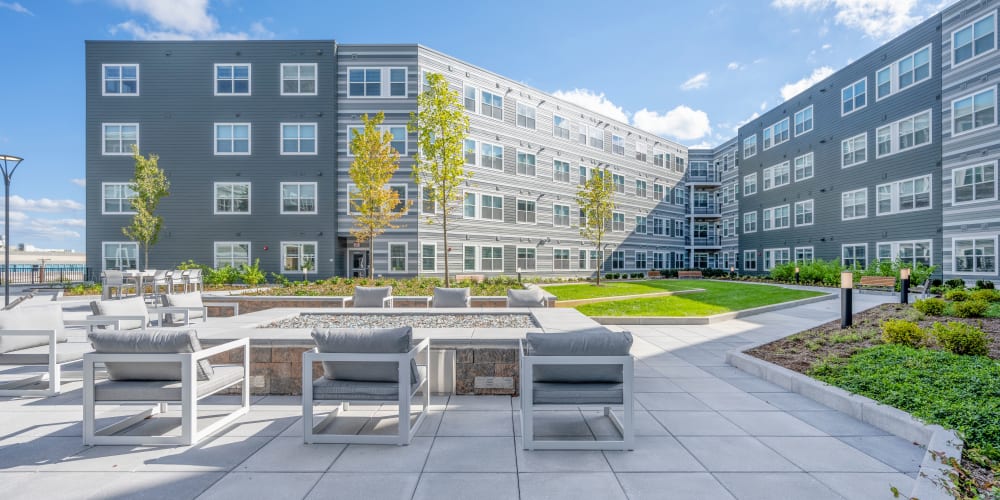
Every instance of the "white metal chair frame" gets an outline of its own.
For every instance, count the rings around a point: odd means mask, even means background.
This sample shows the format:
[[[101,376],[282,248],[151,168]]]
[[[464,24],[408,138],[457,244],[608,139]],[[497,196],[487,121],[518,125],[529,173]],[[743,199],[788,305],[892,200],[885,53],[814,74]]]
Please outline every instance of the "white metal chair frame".
[[[520,362],[520,381],[521,423],[523,446],[525,450],[546,449],[575,450],[634,450],[634,412],[633,387],[634,361],[631,355],[619,356],[527,356],[523,339],[519,342]],[[604,405],[604,415],[608,417],[622,435],[622,440],[605,440],[583,441],[535,439],[533,416],[536,406],[533,400],[533,374],[535,365],[621,365],[623,372],[623,419],[619,419],[612,409],[612,405]],[[578,405],[566,403],[570,406],[589,406],[585,402]],[[559,406],[546,404],[545,406]]]
[[[78,359],[62,363],[57,362],[58,343],[56,330],[5,330],[0,332],[0,336],[40,336],[47,337],[49,351],[48,355],[47,372],[8,383],[22,386],[31,384],[48,378],[48,387],[44,389],[0,389],[0,396],[20,396],[31,397],[38,396],[45,397],[59,394],[61,390],[62,365],[73,363],[80,360]],[[27,366],[42,366],[40,365],[23,365]],[[7,354],[17,353],[15,351]]]
[[[354,296],[342,296],[342,307],[347,308],[354,307]],[[394,308],[393,302],[394,296],[383,297],[381,308]]]
[[[140,315],[87,315],[86,320],[98,325],[103,324],[108,324],[113,325],[115,330],[120,330],[120,322],[125,321],[148,321],[147,317]],[[190,313],[192,308],[186,307],[179,307],[159,306],[161,307],[147,308],[147,314],[157,316],[157,326],[164,327],[164,319],[167,314],[179,314],[184,316],[184,325],[190,325]],[[207,320],[207,306],[203,306],[203,322]]]
[[[150,446],[173,445],[191,445],[229,425],[240,417],[248,413],[250,404],[249,338],[243,338],[192,353],[162,354],[114,354],[92,353],[85,354],[83,360],[83,437],[84,445],[141,445]],[[181,368],[182,395],[180,401],[95,401],[95,366],[109,362],[122,362],[179,363]],[[243,378],[205,394],[198,394],[197,362],[215,355],[235,349],[243,349]],[[197,419],[198,401],[238,384],[242,384],[241,404],[239,408],[203,429],[199,430]],[[181,436],[159,436],[113,435],[167,409],[170,403],[181,404]],[[96,429],[96,405],[107,404],[149,403],[155,406],[100,429]]]
[[[404,353],[321,353],[315,348],[303,353],[302,370],[302,391],[304,440],[305,444],[318,443],[348,443],[408,445],[428,413],[430,404],[430,340],[428,337]],[[396,400],[371,400],[343,401],[322,420],[318,424],[314,424],[314,406],[318,403],[324,403],[338,400],[327,400],[313,401],[313,362],[342,361],[389,362],[397,363],[399,387]],[[373,401],[380,402],[397,402],[399,413],[397,435],[375,435],[333,434],[319,432],[334,420],[340,410],[348,411],[351,402],[368,403]],[[411,391],[411,360],[416,360],[418,352],[423,352],[427,369],[425,377]],[[422,409],[415,423],[410,426],[410,410],[414,395],[422,390]]]

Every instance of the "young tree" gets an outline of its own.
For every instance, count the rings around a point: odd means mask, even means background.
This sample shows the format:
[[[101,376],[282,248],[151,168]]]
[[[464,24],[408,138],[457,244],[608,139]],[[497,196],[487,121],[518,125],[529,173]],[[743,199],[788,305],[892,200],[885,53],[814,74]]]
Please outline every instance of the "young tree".
[[[580,235],[594,243],[598,253],[597,283],[599,287],[601,274],[600,264],[603,260],[603,241],[608,228],[611,224],[614,208],[614,188],[611,174],[606,167],[604,170],[595,172],[577,192],[577,201],[586,220],[580,224]]]
[[[460,198],[460,185],[472,176],[464,167],[464,139],[469,129],[469,120],[465,112],[458,92],[451,90],[444,76],[437,73],[430,73],[426,75],[427,89],[417,97],[418,112],[411,114],[409,129],[418,133],[418,151],[413,168],[414,182],[423,188],[425,199],[431,201],[440,211],[440,220],[443,234],[445,287],[449,286],[448,222],[450,216]],[[429,217],[428,223],[433,224],[436,217]]]
[[[374,239],[388,229],[400,227],[393,222],[403,216],[410,208],[412,201],[401,202],[398,192],[390,187],[388,183],[398,169],[399,153],[391,145],[394,136],[387,130],[381,132],[378,127],[384,120],[384,112],[380,112],[372,119],[366,114],[361,117],[364,125],[362,132],[354,132],[350,140],[350,146],[354,159],[349,170],[349,174],[354,184],[354,191],[349,196],[351,210],[354,215],[355,225],[350,231],[359,243],[369,242],[369,278],[374,278]]]
[[[122,229],[123,234],[143,247],[144,253],[144,268],[149,269],[149,248],[158,241],[159,234],[162,228],[163,218],[154,214],[161,199],[169,195],[170,184],[163,170],[158,167],[158,155],[151,154],[148,158],[140,154],[138,149],[134,144],[132,148],[135,165],[134,179],[130,181],[130,187],[134,192],[134,197],[131,201],[131,207],[135,213],[130,224]]]

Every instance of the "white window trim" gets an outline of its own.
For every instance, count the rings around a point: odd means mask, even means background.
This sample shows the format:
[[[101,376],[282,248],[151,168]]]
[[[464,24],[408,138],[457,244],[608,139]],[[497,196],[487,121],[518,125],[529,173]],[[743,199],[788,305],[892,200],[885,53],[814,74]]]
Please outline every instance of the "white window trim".
[[[790,161],[786,161],[773,165],[764,169],[763,174],[765,181],[767,178],[770,171],[771,183],[771,187],[764,187],[762,191],[767,191],[788,185],[792,183],[793,174]],[[777,184],[775,180],[779,177],[775,173],[780,168],[787,170],[788,182],[781,184]]]
[[[538,221],[538,213],[539,213],[537,200],[526,198],[515,198],[515,223],[519,225],[537,225]],[[522,222],[517,220],[518,210],[518,202],[522,201],[527,202],[534,204],[534,208],[535,222]]]
[[[478,220],[487,222],[500,223],[504,223],[505,208],[504,206],[506,199],[505,195],[478,191],[467,190],[462,193],[461,203],[462,213],[462,219],[473,220]],[[481,213],[482,207],[482,196],[486,196],[501,197],[501,219],[483,218]],[[465,205],[465,199],[468,194],[473,194],[476,198],[476,205],[475,203],[476,212],[475,217],[470,217],[466,216],[464,211]],[[536,207],[536,221],[537,219],[537,205]],[[516,203],[515,205],[515,212],[516,210]]]
[[[757,211],[752,211],[750,212],[745,212],[741,215],[743,216],[741,229],[743,234],[747,234],[756,233],[758,230],[758,225],[759,221],[757,215]],[[753,230],[746,230],[747,225],[747,221],[746,216],[752,214],[753,214]]]
[[[770,125],[764,129],[765,132],[770,131],[771,133],[771,145],[762,144],[762,151],[766,151],[784,143],[789,141],[793,134],[792,128],[787,128],[789,138],[777,143],[777,136],[775,135],[776,127],[782,123],[791,124],[788,116]]]
[[[353,158],[355,156],[351,150],[352,132],[359,129],[363,131],[364,125],[355,124],[347,126],[346,157]],[[384,124],[376,126],[376,128],[379,132],[390,131],[391,128],[402,128],[406,129],[408,125],[402,124]],[[408,155],[409,137],[409,131],[407,130],[404,142],[404,151],[398,151],[401,159]],[[317,152],[318,150],[318,126],[317,128]],[[463,143],[463,157],[464,155],[464,141]],[[394,135],[393,137],[394,141],[396,138]]]
[[[515,154],[515,168],[514,172],[516,176],[537,177],[538,171],[538,157],[535,152],[527,151],[519,149],[516,149]],[[534,174],[522,173],[518,172],[518,160],[517,156],[522,154],[529,155],[535,158],[534,165]]]
[[[404,99],[409,97],[409,68],[402,66],[349,66],[345,68],[346,97],[352,99]],[[380,71],[380,96],[354,95],[350,94],[350,71],[358,69],[364,70],[377,69]],[[391,70],[402,69],[404,72],[404,95],[400,96],[391,96]],[[464,108],[464,94],[463,96],[463,110]]]
[[[979,163],[973,165],[958,167],[952,170],[951,199],[952,206],[961,206],[993,201],[997,201],[1000,187],[1000,176],[998,176],[998,170],[1000,167],[997,160],[989,162]],[[992,166],[994,170],[993,193],[993,197],[960,202],[956,202],[956,197],[955,178],[959,172],[983,166],[982,167]]]
[[[794,182],[798,182],[806,180],[814,177],[815,173],[815,161],[814,152],[811,151],[807,153],[793,158],[792,165],[791,180]],[[797,170],[796,162],[800,159],[804,159],[808,157],[810,160],[810,171],[809,175],[801,178],[796,178],[796,174]]]
[[[815,114],[813,110],[813,105],[810,105],[794,113],[792,124],[792,128],[791,133],[794,137],[798,137],[805,134],[810,132],[814,129],[815,121]],[[795,133],[795,124],[796,120],[800,114],[803,114],[807,111],[811,111],[812,115],[810,119],[812,123],[811,123],[809,128],[800,133]]]
[[[928,44],[895,60],[891,63],[879,69],[875,72],[875,96],[876,102],[881,101],[908,89],[912,88],[922,82],[931,80],[934,74],[933,51],[932,44]],[[924,49],[928,49],[929,72],[927,77],[917,82],[911,83],[908,87],[901,89],[898,86],[898,80],[899,76],[898,67],[900,61],[907,58],[913,57]],[[877,75],[886,69],[890,69],[890,89],[889,94],[881,97],[878,94],[878,82]]]
[[[408,184],[404,183],[388,183],[386,186],[390,188],[395,187],[402,187],[402,196],[399,200],[399,208],[405,208],[406,204],[409,199]],[[356,215],[351,209],[351,198],[350,193],[352,188],[356,188],[356,184],[352,182],[347,184],[346,199],[347,207],[346,214],[351,215]],[[319,196],[317,187],[317,209]]]
[[[815,250],[813,246],[803,246],[801,247],[794,247],[791,257],[791,262],[800,262],[797,258],[798,251],[808,249],[813,258],[809,262],[815,262]],[[802,262],[805,262],[804,258]]]
[[[923,111],[916,113],[887,124],[877,127],[875,131],[875,148],[874,150],[876,159],[883,158],[929,145],[933,144],[933,113],[931,108]],[[911,146],[904,149],[899,149],[898,146],[900,123],[907,120],[915,120],[916,117],[925,114],[929,114],[928,125],[928,141],[920,144]],[[887,127],[890,127],[890,152],[882,154],[880,154],[878,147],[878,131]],[[868,156],[866,150],[866,160]]]
[[[865,247],[865,266],[861,267],[867,267],[872,260],[869,252],[868,243],[850,243],[846,244],[841,244],[841,253],[840,257],[841,265],[846,266],[844,263],[845,258],[844,255],[844,250],[848,247]],[[857,260],[856,251],[854,259],[855,261]]]
[[[789,247],[779,247],[777,248],[767,248],[763,249],[763,269],[761,270],[768,271],[772,270],[776,267],[775,265],[777,260],[775,257],[777,252],[788,252],[788,262],[793,262],[793,256]]]
[[[992,52],[998,49],[998,44],[996,40],[998,28],[998,23],[997,10],[994,10],[964,25],[957,28],[951,32],[950,39],[951,54],[950,55],[950,62],[952,68],[968,63]],[[994,48],[977,55],[975,54],[968,59],[956,64],[954,61],[955,39],[955,33],[971,27],[989,16],[994,14],[994,25],[993,29],[994,43]],[[971,40],[974,46],[975,39]]]
[[[838,96],[839,100],[840,112],[842,117],[852,114],[862,109],[866,108],[870,100],[867,83],[867,76],[862,78],[851,83],[847,86],[842,87]],[[856,84],[863,81],[864,82],[865,94],[865,104],[859,107],[855,107],[850,111],[845,113],[843,110],[843,90],[849,88],[853,89]],[[851,98],[852,105],[857,96],[853,94]]]
[[[286,260],[286,247],[292,245],[306,245],[310,244],[314,246],[315,250],[314,261],[315,267],[308,272],[317,276],[318,276],[320,259],[319,245],[317,241],[280,241],[281,253],[281,260],[279,266],[281,270],[281,274],[303,274],[302,270],[284,270],[284,264]]]
[[[465,83],[463,81],[461,99],[462,97],[462,109],[470,113],[476,114],[479,109],[479,90],[477,86]],[[465,107],[466,93],[466,89],[472,89],[474,97],[474,109],[470,110]]]
[[[281,182],[279,185],[280,214],[299,215],[304,215],[317,214],[318,212],[319,199],[318,184],[317,182],[296,182]],[[296,211],[292,212],[284,210],[284,200],[283,196],[285,185],[313,185],[315,195],[314,204],[314,209],[311,211]]]
[[[480,245],[474,244],[462,244],[461,257],[462,263],[460,267],[464,272],[473,271],[481,271],[480,252]],[[465,259],[466,257],[465,252],[467,248],[475,248],[475,255],[473,259],[475,265],[471,269],[465,267]]]
[[[504,245],[497,243],[492,244],[481,244],[477,245],[477,271],[480,271],[494,273],[501,273],[505,272],[505,266],[506,250]],[[500,256],[501,268],[498,270],[494,269],[490,270],[483,270],[482,262],[483,260],[482,250],[484,247],[495,248],[500,248]],[[537,252],[536,254],[536,268],[537,266]],[[516,261],[516,250],[515,252],[515,263]],[[463,261],[464,259],[464,253],[463,255]]]
[[[756,133],[751,136],[744,138],[743,142],[743,146],[742,153],[744,155],[744,159],[750,158],[756,155],[758,151],[757,150],[757,138]],[[754,150],[753,154],[746,155],[747,145],[747,141],[750,141],[752,138],[753,144],[753,150]]]
[[[758,261],[757,250],[743,250],[743,263],[742,267],[744,271],[758,271]],[[753,262],[754,264],[752,268],[747,266],[747,262]],[[752,256],[752,258],[748,257]]]
[[[471,138],[465,138],[462,143],[463,151],[463,158],[465,161],[464,165],[473,166],[478,166],[480,158],[479,159],[480,154],[479,141]],[[466,142],[471,142],[473,146],[473,154],[474,158],[472,163],[468,163],[466,156],[467,152],[466,146]]]
[[[477,165],[494,171],[503,171],[504,167],[503,164],[506,153],[506,149],[500,144],[484,141],[477,141]],[[494,148],[500,148],[501,152],[500,163],[500,168],[497,168],[491,165],[484,165],[481,158],[484,145],[488,145]],[[537,173],[537,156],[536,158],[536,175]],[[515,170],[516,168],[516,153],[515,155]]]
[[[572,263],[574,254],[573,249],[566,247],[553,247],[552,252],[551,267],[552,271],[572,271],[573,269]],[[567,266],[564,270],[556,267],[556,255],[555,257],[557,251],[563,251],[567,252],[567,257],[566,262]],[[537,260],[536,262],[536,268],[537,266]]]
[[[604,129],[598,127],[590,126],[586,126],[587,130],[587,146],[593,149],[596,149],[601,151],[605,151],[604,146],[605,146],[604,133]],[[594,130],[599,132],[601,140],[601,147],[598,147],[591,144],[591,139],[593,136],[590,132]]]
[[[876,185],[875,189],[876,197],[876,217],[881,216],[903,214],[933,209],[933,178],[932,174],[927,174],[919,176],[893,181]],[[899,210],[900,191],[899,186],[902,182],[913,181],[926,177],[929,188],[928,193],[930,204],[926,207],[917,208],[906,210]],[[887,185],[892,186],[891,195],[891,210],[884,212],[880,211],[878,196],[879,188]]]
[[[409,272],[408,266],[409,262],[409,253],[408,242],[398,242],[388,241],[386,248],[386,274],[404,274]],[[392,247],[403,246],[404,250],[404,256],[403,258],[404,262],[403,270],[392,270]]]
[[[625,137],[613,134],[611,136],[611,146],[612,144],[611,154],[621,156],[626,156],[626,150]],[[621,144],[621,153],[615,152],[615,139],[618,139]]]
[[[524,101],[515,100],[515,127],[522,128],[528,130],[537,130],[538,118],[538,111],[537,106],[531,105]],[[531,118],[535,121],[535,127],[529,127],[525,125],[521,125],[517,124],[517,117],[521,114],[518,112],[520,107],[533,110],[535,115]]]
[[[120,123],[117,122],[113,123],[101,123],[101,144],[102,156],[131,156],[133,155],[132,151],[124,151],[116,153],[106,151],[106,127],[111,126],[135,126],[136,130],[136,147],[140,149],[140,128],[139,123]]]
[[[642,235],[651,234],[650,225],[650,217],[647,215],[635,215],[635,228],[634,230],[635,234],[640,234]],[[645,231],[639,233],[639,218],[644,219],[644,223]]]
[[[215,156],[250,156],[252,153],[252,123],[248,122],[217,122],[213,124],[213,152]],[[218,151],[218,127],[219,125],[227,126],[246,125],[248,129],[247,139],[248,143],[247,152],[229,152],[227,153]]]
[[[794,218],[794,214],[791,210],[790,204],[785,204],[767,208],[762,210],[762,215],[766,212],[770,212],[770,217],[766,216],[766,215],[762,217],[762,224],[764,220],[769,219],[771,228],[764,228],[762,225],[762,231],[766,232],[776,230],[787,229],[793,226]],[[776,224],[777,219],[774,214],[776,209],[780,209],[783,208],[788,210],[788,225],[779,227]]]
[[[233,246],[238,245],[247,245],[247,264],[250,265],[253,263],[252,254],[252,246],[250,241],[213,241],[213,265],[215,268],[219,268],[218,257],[218,247],[220,244]]]
[[[998,245],[1000,238],[996,233],[976,233],[972,234],[961,234],[960,237],[953,236],[951,243],[951,259],[952,273],[957,275],[968,276],[997,276],[1000,271],[1000,262],[998,262],[998,254],[1000,254],[1000,249],[998,249]],[[994,262],[995,272],[960,272],[956,270],[956,257],[957,259],[956,247],[958,241],[977,240],[989,240],[992,239],[994,248]]]
[[[424,215],[441,214],[442,212],[441,208],[437,202],[438,201],[433,201],[434,205],[434,211],[431,213],[423,210],[424,197],[423,196],[425,187],[421,184],[418,188],[419,202],[420,206],[418,211],[420,215]]]
[[[479,104],[479,115],[495,120],[502,121],[504,117],[503,104],[507,97],[498,93],[483,89],[480,89],[478,102]],[[492,113],[488,115],[483,113],[482,109],[485,104],[482,94],[487,93],[495,97],[499,97],[501,100],[500,113],[500,117],[494,117]],[[492,104],[489,105],[492,107],[497,107]],[[464,101],[463,103],[463,110],[464,108]]]
[[[863,188],[847,191],[841,192],[841,202],[840,213],[842,221],[854,220],[863,219],[867,218],[869,212],[868,207],[869,201],[867,195],[867,188]],[[844,202],[844,195],[857,193],[858,192],[863,192],[865,200],[865,216],[844,217],[843,209],[844,207],[843,200]]]
[[[867,132],[865,132],[845,139],[841,141],[841,146],[839,152],[842,169],[848,168],[866,163],[868,162],[870,155],[868,149]],[[845,143],[849,141],[853,141],[859,137],[863,137],[865,146],[865,159],[862,161],[855,161],[854,163],[846,164],[844,162],[843,148]]]
[[[745,175],[743,178],[743,196],[750,196],[756,194],[758,191],[757,187],[758,181],[758,176],[756,172],[751,174]],[[752,178],[753,181],[752,184],[754,188],[752,192],[748,193],[747,190],[748,183],[747,181]]]
[[[319,78],[318,63],[281,63],[279,66],[279,87],[281,96],[314,96],[318,95],[319,83]],[[310,93],[305,92],[285,93],[283,83],[285,79],[283,75],[285,66],[312,66],[314,70],[314,91]],[[297,81],[301,82],[301,77]]]
[[[539,267],[539,253],[536,247],[530,246],[516,246],[515,249],[514,262],[515,260],[515,268],[518,272],[525,271],[537,271]],[[533,269],[523,268],[516,263],[519,259],[518,254],[520,250],[530,250],[534,252],[534,257],[535,265]]]
[[[815,209],[815,203],[814,199],[808,199],[810,200],[805,200],[794,203],[793,210],[790,215],[791,221],[791,225],[795,227],[803,227],[810,226],[814,225],[816,216]],[[811,204],[812,208],[810,211],[812,221],[808,223],[798,224],[796,220],[797,214],[797,209],[799,205],[805,205],[807,204]]]
[[[552,178],[553,182],[568,183],[572,183],[572,165],[568,162],[558,159],[553,159],[552,174]],[[558,162],[565,164],[568,168],[567,173],[567,180],[561,180],[556,178],[556,174],[557,172],[555,163]],[[536,175],[537,173],[537,160],[536,162]]]
[[[213,96],[236,96],[243,97],[252,95],[252,63],[241,62],[239,63],[215,63],[213,67],[213,77],[212,81],[213,85]],[[247,81],[248,85],[247,89],[247,93],[237,93],[233,92],[229,93],[218,93],[218,66],[247,66],[248,72]]]
[[[998,125],[998,98],[998,91],[995,83],[987,88],[981,88],[973,92],[956,98],[951,101],[950,108],[951,133],[952,137],[965,135],[981,131]],[[973,99],[973,119],[975,115],[974,102],[974,96],[984,93],[993,91],[993,124],[967,130],[960,132],[956,132],[955,123],[956,125],[955,114],[955,104],[957,101],[969,98]]]
[[[139,247],[137,242],[127,241],[101,241],[101,264],[102,270],[108,270],[105,266],[106,262],[107,262],[106,247],[107,244],[115,244],[121,246],[127,245],[135,247],[136,251],[137,267],[139,264]]]
[[[633,269],[640,270],[644,270],[649,269],[650,261],[648,252],[644,250],[635,250],[633,257]],[[641,254],[643,257],[644,266],[639,267],[638,263],[639,259],[638,256]]]
[[[140,67],[139,63],[106,63],[101,65],[102,96],[121,97],[125,97],[140,96]],[[106,69],[109,66],[116,66],[120,68],[126,66],[134,66],[136,70],[136,93],[106,93],[107,86]]]
[[[281,122],[279,125],[279,150],[281,156],[313,156],[318,155],[319,143],[319,138],[318,123],[314,122]],[[286,125],[289,126],[298,126],[301,132],[301,126],[312,126],[314,129],[314,138],[315,146],[313,152],[286,152],[284,149],[284,143],[283,130]],[[301,141],[301,134],[297,140]]]
[[[929,249],[929,261],[930,265],[933,265],[933,257],[934,253],[933,248],[933,239],[923,239],[921,240],[911,240],[889,241],[880,241],[875,243],[876,251],[874,257],[875,260],[881,260],[878,256],[878,248],[882,245],[890,245],[890,260],[893,261],[899,260],[899,245],[911,244],[926,243]]]
[[[213,195],[212,199],[213,205],[213,211],[214,215],[233,215],[237,216],[242,215],[251,215],[252,211],[252,183],[247,181],[237,181],[233,182],[223,181],[213,182]],[[249,209],[245,212],[222,212],[218,211],[218,186],[221,184],[236,185],[246,185],[248,194],[247,203]]]
[[[129,211],[125,210],[116,212],[109,212],[105,210],[106,206],[105,188],[110,185],[123,186],[129,186],[131,182],[101,182],[101,215],[133,215],[137,212],[133,210]]]
[[[613,211],[611,221],[611,230],[608,232],[627,232],[627,217],[625,216],[625,212]],[[614,230],[615,221],[615,217],[619,215],[621,216],[622,228],[621,230]]]
[[[418,243],[419,253],[418,273],[438,273],[438,262],[439,260],[437,252],[437,242],[429,242],[423,241]],[[428,270],[424,269],[424,256],[423,252],[425,246],[430,246],[434,248],[434,270]]]
[[[569,204],[554,203],[552,206],[552,225],[555,227],[572,227],[572,208]],[[556,207],[565,207],[567,210],[567,224],[556,224]],[[536,208],[536,214],[537,212],[537,206]],[[537,214],[536,216],[536,222],[537,220]]]

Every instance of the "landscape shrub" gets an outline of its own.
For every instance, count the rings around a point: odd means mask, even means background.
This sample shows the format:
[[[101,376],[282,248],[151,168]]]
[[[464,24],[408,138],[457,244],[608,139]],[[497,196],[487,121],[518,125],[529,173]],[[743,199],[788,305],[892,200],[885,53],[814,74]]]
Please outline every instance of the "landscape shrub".
[[[240,278],[242,282],[249,286],[255,286],[265,281],[265,275],[260,269],[259,262],[259,258],[255,260],[252,266],[244,264],[241,266],[240,273]]]
[[[800,281],[806,283],[824,284],[830,286],[835,286],[839,285],[840,279],[840,274],[843,270],[843,266],[836,260],[823,261],[821,258],[808,263],[791,263],[779,265],[772,269],[770,276],[773,280],[794,282],[794,268],[798,265],[800,269]]]
[[[961,289],[953,289],[948,291],[944,293],[944,298],[950,301],[958,302],[962,302],[968,300],[970,296],[968,291]]]
[[[964,280],[957,278],[953,278],[945,281],[944,285],[949,288],[956,289],[965,289],[965,284]]]
[[[988,354],[988,339],[986,333],[975,326],[960,322],[949,322],[945,324],[935,322],[930,330],[941,346],[952,353],[962,355],[980,355],[984,356]]]
[[[206,284],[213,285],[234,284],[240,279],[241,274],[239,270],[227,264],[227,265],[217,269],[210,269],[207,271],[203,272],[203,279]]]
[[[968,300],[963,302],[954,302],[952,305],[952,314],[957,317],[964,318],[980,317],[984,316],[989,307],[989,303],[978,300]]]
[[[996,290],[983,288],[981,289],[974,290],[969,293],[969,300],[980,300],[986,302],[996,302],[1000,301],[1000,293]]]
[[[882,339],[885,343],[906,345],[913,347],[919,346],[924,340],[927,334],[915,323],[903,320],[893,319],[885,321],[882,325]]]
[[[976,289],[989,289],[991,290],[995,288],[994,283],[990,280],[976,280]]]
[[[933,316],[943,316],[947,308],[947,304],[945,301],[938,298],[918,299],[914,304],[914,308],[915,308],[922,313]]]

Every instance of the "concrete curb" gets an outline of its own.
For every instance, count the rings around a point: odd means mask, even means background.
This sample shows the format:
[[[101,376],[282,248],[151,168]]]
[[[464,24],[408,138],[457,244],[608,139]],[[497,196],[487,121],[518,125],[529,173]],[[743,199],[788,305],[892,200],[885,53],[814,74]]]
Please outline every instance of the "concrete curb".
[[[927,448],[912,491],[906,498],[919,498],[923,500],[949,500],[953,498],[937,484],[947,480],[948,467],[932,452],[942,452],[947,457],[960,458],[964,443],[955,432],[933,424],[927,424],[903,411],[817,380],[802,374],[752,356],[738,349],[726,353],[727,363],[741,370],[853,417],[861,421],[906,440],[917,443]],[[757,344],[743,350],[752,349],[764,344]]]
[[[590,317],[595,321],[603,325],[702,325],[716,323],[730,320],[808,304],[837,298],[837,294],[826,294],[818,296],[748,309],[709,316],[691,317],[645,316],[612,316]]]
[[[556,301],[556,307],[574,307],[580,305],[595,303],[619,301],[644,298],[654,298],[693,293],[704,292],[706,289],[690,289],[686,290],[682,290],[658,292],[654,292],[646,294],[639,294],[580,299]]]

